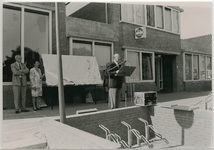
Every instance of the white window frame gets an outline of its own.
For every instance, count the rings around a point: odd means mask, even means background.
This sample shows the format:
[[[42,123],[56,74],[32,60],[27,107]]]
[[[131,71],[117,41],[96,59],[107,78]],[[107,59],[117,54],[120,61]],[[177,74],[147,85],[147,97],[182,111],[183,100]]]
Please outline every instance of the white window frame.
[[[126,61],[128,57],[127,58],[128,53],[127,55],[128,50],[130,52],[136,52],[140,53],[140,80],[138,81],[130,81],[126,83],[133,83],[148,82],[155,82],[155,56],[154,52],[142,51],[144,50],[140,51],[142,50],[127,49],[126,49],[125,49],[124,53],[126,54],[124,54]],[[153,79],[151,80],[142,80],[142,53],[147,53],[152,54],[152,73]],[[130,65],[132,66],[131,63]]]
[[[21,12],[21,55],[23,59],[22,58],[22,63],[24,63],[24,22],[25,16],[24,18],[25,9],[35,10],[38,11],[45,12],[49,14],[49,39],[48,37],[49,46],[48,53],[51,54],[52,54],[52,12],[51,10],[47,10],[38,8],[31,7],[23,5],[15,4],[8,3],[4,3],[3,6],[6,6],[17,7],[21,9],[20,14]],[[10,82],[3,82],[3,85],[12,85],[12,81]],[[28,82],[27,80],[27,84],[30,84],[29,80]]]
[[[163,24],[164,28],[163,29],[159,28],[157,28],[156,23],[157,19],[156,21],[156,5],[154,5],[154,9],[155,8],[154,10],[155,22],[155,27],[149,26],[147,24],[147,10],[146,6],[148,6],[143,4],[142,5],[144,8],[144,12],[145,24],[140,24],[136,23],[135,17],[133,15],[134,21],[135,22],[130,22],[123,19],[124,17],[122,16],[126,15],[124,13],[124,9],[123,11],[124,7],[123,8],[124,4],[121,4],[121,17],[120,22],[125,22],[131,24],[142,26],[143,26],[154,29],[163,31],[175,34],[180,35],[180,11],[177,10],[173,8],[167,6],[157,5],[158,6],[162,6],[163,8]],[[170,31],[166,30],[165,19],[165,8],[167,8],[171,10],[171,19],[172,19],[171,21],[172,31]],[[178,16],[179,28],[179,32],[177,33],[178,32],[173,32],[173,11],[174,11],[178,12]],[[134,12],[135,14],[136,8],[135,10],[134,4],[130,4],[133,6]]]
[[[212,60],[212,56],[205,54],[198,54],[194,53],[184,52],[183,55],[183,76],[184,82],[190,82],[195,81],[193,82],[202,81],[208,81],[213,79],[211,78],[212,79],[207,79],[207,57],[210,57]],[[192,67],[191,69],[192,73],[192,79],[190,80],[186,80],[185,67],[185,56],[186,54],[191,55]],[[199,67],[198,65],[199,69],[198,67],[199,71],[198,69],[199,74],[199,78],[198,80],[194,80],[193,77],[193,56],[195,55],[199,56]],[[201,65],[200,60],[200,56],[205,56],[205,79],[201,79],[200,68]]]

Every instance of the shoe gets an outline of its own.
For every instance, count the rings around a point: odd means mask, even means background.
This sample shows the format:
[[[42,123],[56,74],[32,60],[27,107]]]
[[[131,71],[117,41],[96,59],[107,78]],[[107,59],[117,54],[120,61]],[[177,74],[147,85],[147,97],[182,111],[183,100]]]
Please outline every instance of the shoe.
[[[19,110],[16,110],[15,113],[18,114],[19,114]]]
[[[41,110],[41,108],[36,107],[37,110]]]
[[[29,112],[29,110],[25,109],[23,110],[20,111],[22,112]]]
[[[33,108],[33,111],[37,111],[38,110]]]

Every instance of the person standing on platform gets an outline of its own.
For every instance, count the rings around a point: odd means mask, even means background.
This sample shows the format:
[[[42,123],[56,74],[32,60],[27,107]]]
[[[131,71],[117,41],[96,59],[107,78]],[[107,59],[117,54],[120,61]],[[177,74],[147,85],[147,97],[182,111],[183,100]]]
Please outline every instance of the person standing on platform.
[[[34,61],[34,66],[30,71],[30,76],[31,88],[31,92],[33,105],[33,109],[34,111],[41,110],[40,106],[39,101],[42,95],[42,79],[43,79],[45,75],[43,74],[42,76],[41,70],[38,68],[40,64],[39,61]]]
[[[23,58],[19,54],[15,56],[15,59],[17,61],[11,64],[12,75],[13,73],[12,79],[13,91],[14,97],[15,111],[16,109],[15,113],[18,114],[21,112],[28,112],[30,111],[26,109],[26,88],[27,82],[26,75],[29,71],[29,70],[24,63],[21,63],[21,59]],[[19,105],[20,101],[20,96],[21,98],[21,102],[22,106],[20,109]]]
[[[120,63],[121,59],[120,55],[118,54],[114,54],[114,59],[112,63],[108,66],[107,70],[109,77],[109,103],[110,103],[109,107],[110,107],[109,109],[119,108],[120,104],[121,96],[121,92],[122,88],[123,80],[124,77],[120,76],[116,76],[116,75],[119,71],[119,70],[125,62],[126,61],[124,61]]]

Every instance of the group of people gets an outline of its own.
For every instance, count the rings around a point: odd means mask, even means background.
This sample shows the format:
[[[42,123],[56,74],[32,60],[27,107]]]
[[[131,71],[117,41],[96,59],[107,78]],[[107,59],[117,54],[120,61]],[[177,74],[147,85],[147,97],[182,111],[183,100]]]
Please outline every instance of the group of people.
[[[106,71],[108,80],[103,82],[105,83],[103,84],[107,85],[107,89],[105,86],[105,90],[109,90],[105,93],[108,93],[108,97],[109,109],[119,108],[120,106],[120,101],[125,99],[124,84],[124,77],[122,76],[117,76],[117,72],[118,73],[120,68],[124,65],[125,61],[121,59],[120,55],[116,53],[113,57],[114,57],[114,59],[112,63],[108,64],[107,65]]]
[[[28,112],[30,111],[26,109],[26,92],[27,80],[26,76],[29,72],[29,70],[24,63],[21,62],[22,58],[21,55],[16,55],[15,58],[16,61],[12,64],[11,65],[11,69],[13,74],[12,79],[13,90],[14,98],[15,109],[15,113],[18,114],[21,112]],[[121,61],[121,58],[119,54],[114,54],[114,58],[113,62],[108,64],[106,71],[108,76],[108,82],[106,82],[107,86],[108,99],[109,105],[109,109],[119,108],[120,104],[120,101],[124,99],[124,91],[122,95],[123,84],[124,82],[124,77],[120,76],[116,76],[122,66],[125,62],[126,61]],[[42,95],[42,79],[43,79],[45,75],[43,73],[43,76],[40,69],[39,68],[39,64],[40,66],[39,60],[35,60],[33,63],[34,67],[30,69],[30,74],[29,74],[31,86],[31,91],[33,107],[33,111],[41,110],[41,109],[39,105],[39,101]],[[123,95],[123,98],[120,96]],[[21,106],[18,104],[21,103]]]
[[[12,80],[14,99],[15,109],[15,113],[18,114],[21,112],[28,112],[30,111],[26,109],[26,91],[27,81],[26,74],[28,74],[29,72],[29,70],[24,63],[21,62],[22,58],[19,54],[15,56],[15,62],[11,64],[11,68],[13,76],[12,75]],[[34,67],[30,69],[30,73],[31,92],[33,105],[33,109],[34,111],[41,110],[40,106],[39,105],[39,100],[42,95],[42,79],[43,79],[45,75],[43,74],[42,76],[41,70],[38,68],[40,64],[38,59],[33,62]],[[21,107],[20,105],[21,102]]]

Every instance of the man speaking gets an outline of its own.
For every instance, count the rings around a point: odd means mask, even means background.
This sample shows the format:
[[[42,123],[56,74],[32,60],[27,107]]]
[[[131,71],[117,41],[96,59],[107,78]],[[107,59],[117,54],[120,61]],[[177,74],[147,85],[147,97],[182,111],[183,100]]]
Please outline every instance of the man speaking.
[[[121,61],[121,58],[119,54],[114,54],[114,59],[112,63],[107,67],[107,72],[109,76],[109,97],[110,109],[119,108],[121,97],[122,84],[123,84],[124,77],[120,76],[116,76],[116,75],[119,71],[119,70],[126,61]]]

